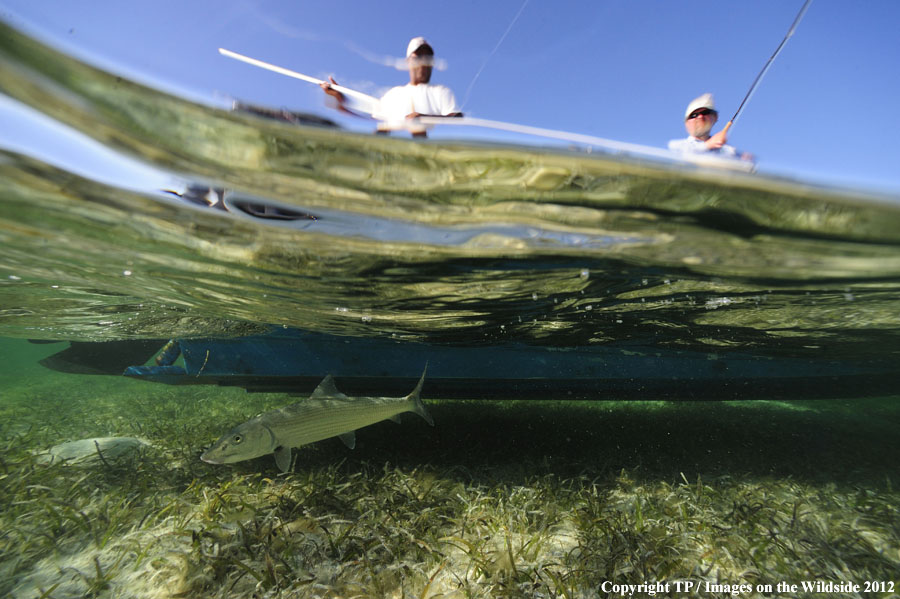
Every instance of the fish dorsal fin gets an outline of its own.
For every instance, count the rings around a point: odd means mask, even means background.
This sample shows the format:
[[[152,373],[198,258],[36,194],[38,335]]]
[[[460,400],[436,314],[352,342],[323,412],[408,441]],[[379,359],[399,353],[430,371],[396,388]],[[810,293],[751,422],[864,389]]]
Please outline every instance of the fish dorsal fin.
[[[291,448],[289,447],[281,446],[275,449],[274,455],[276,462],[276,464],[281,472],[286,472],[290,469],[291,463]]]
[[[333,376],[328,374],[310,396],[310,399],[329,398],[334,398],[345,399],[348,397],[337,390]]]
[[[350,449],[354,449],[356,441],[355,436],[355,431],[351,431],[346,433],[339,435],[340,440]]]

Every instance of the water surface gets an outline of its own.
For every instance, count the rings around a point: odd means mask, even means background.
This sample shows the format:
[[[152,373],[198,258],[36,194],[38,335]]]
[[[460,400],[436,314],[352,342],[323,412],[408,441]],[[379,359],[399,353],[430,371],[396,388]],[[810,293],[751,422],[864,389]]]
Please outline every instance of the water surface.
[[[277,326],[361,336],[383,336],[457,344],[518,341],[549,346],[577,346],[635,339],[662,346],[722,350],[745,348],[815,356],[894,356],[897,350],[900,206],[895,199],[641,157],[621,157],[597,151],[440,141],[420,143],[289,124],[190,103],[91,68],[4,27],[0,88],[22,111],[35,110],[77,134],[83,155],[96,158],[98,146],[132,165],[108,164],[103,177],[90,176],[77,151],[51,151],[54,143],[8,144],[0,162],[0,235],[3,245],[0,286],[0,333],[14,337],[91,340],[241,334]],[[227,188],[232,203],[261,202],[297,210],[311,217],[285,222],[199,208],[151,186],[155,183],[182,192],[192,182]]]

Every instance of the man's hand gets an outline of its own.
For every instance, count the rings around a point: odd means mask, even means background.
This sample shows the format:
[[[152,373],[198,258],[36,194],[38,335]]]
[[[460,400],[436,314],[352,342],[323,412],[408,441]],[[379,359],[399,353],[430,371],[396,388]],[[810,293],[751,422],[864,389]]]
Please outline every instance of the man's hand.
[[[723,130],[716,134],[710,137],[705,143],[706,147],[711,150],[717,150],[726,144],[727,140],[727,129],[723,129]]]
[[[320,86],[326,94],[330,96],[335,98],[340,104],[344,104],[344,95],[338,91],[333,88],[332,85],[339,85],[333,78],[334,77],[329,76],[329,82],[322,82]]]
[[[727,143],[727,134],[732,125],[732,121],[730,120],[720,132],[712,136],[705,142],[708,149],[713,150],[719,149]]]

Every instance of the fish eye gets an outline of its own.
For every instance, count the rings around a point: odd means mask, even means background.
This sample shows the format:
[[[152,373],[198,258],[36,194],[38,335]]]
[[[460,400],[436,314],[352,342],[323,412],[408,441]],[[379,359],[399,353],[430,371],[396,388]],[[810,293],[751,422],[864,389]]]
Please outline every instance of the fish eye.
[[[243,437],[240,435],[235,435],[232,440],[234,444],[239,444],[243,441]]]

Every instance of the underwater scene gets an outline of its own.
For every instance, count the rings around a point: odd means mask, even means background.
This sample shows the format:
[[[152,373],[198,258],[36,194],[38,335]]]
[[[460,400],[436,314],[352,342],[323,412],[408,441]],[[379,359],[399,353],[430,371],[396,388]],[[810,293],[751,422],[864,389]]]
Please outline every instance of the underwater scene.
[[[0,23],[0,116],[31,132],[0,144],[0,593],[13,598],[324,597],[900,597],[900,435],[900,203],[896,197],[599,148],[376,136],[345,131],[324,117],[237,104],[230,110],[205,106],[91,67]],[[254,454],[227,454],[261,428],[273,441]]]

